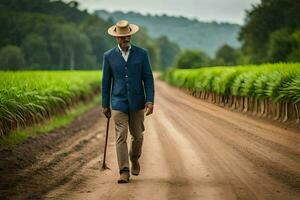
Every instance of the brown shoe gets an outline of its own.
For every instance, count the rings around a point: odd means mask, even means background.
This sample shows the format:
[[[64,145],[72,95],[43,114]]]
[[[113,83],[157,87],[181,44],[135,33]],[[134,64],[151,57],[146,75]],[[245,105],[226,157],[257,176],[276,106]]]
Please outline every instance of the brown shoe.
[[[128,183],[129,181],[129,172],[123,172],[120,174],[120,178],[118,180],[119,185],[121,183]]]
[[[140,165],[138,161],[133,161],[132,160],[131,165],[132,163],[131,170],[132,175],[138,176],[140,172]]]

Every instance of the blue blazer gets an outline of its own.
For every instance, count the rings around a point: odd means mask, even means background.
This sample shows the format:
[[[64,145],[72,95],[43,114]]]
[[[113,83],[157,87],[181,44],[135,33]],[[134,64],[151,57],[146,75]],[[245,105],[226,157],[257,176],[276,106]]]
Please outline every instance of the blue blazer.
[[[126,63],[118,47],[118,46],[109,50],[104,53],[103,57],[103,61],[102,92],[102,107],[110,108],[110,100],[112,109],[122,111],[126,113],[130,110],[137,110],[145,108],[145,103],[151,102],[154,103],[154,83],[153,76],[148,56],[147,51],[143,49],[133,45],[131,45],[130,54]]]

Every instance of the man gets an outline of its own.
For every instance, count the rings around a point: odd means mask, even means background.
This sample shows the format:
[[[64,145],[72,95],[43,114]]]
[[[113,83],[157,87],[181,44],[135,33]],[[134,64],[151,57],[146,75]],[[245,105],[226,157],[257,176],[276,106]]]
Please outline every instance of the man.
[[[140,170],[139,159],[141,155],[142,149],[144,125],[144,111],[148,115],[152,114],[154,101],[154,83],[153,76],[147,52],[143,49],[130,44],[131,36],[140,30],[138,26],[134,24],[130,24],[125,20],[121,20],[108,29],[108,33],[116,38],[118,46],[104,53],[103,60],[102,96],[103,114],[108,118],[112,115],[115,123],[116,141],[116,149],[120,175],[117,183],[129,183],[130,171],[132,175],[139,175]],[[131,146],[128,159],[127,135],[128,133],[128,127],[131,135]],[[131,162],[131,168],[129,171],[129,157]]]

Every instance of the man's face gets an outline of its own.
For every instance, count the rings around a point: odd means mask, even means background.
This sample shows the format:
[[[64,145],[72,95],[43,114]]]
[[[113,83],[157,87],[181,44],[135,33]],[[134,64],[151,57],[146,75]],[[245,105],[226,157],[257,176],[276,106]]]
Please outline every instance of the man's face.
[[[116,39],[121,48],[124,49],[128,48],[130,45],[131,36],[126,36],[122,37],[116,37]]]

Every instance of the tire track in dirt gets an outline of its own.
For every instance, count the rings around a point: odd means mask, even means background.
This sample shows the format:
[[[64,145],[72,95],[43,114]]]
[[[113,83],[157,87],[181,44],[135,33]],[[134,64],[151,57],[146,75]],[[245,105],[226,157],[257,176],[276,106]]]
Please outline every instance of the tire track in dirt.
[[[156,114],[161,117],[159,121],[157,117],[155,127],[159,127],[159,124],[165,128],[160,127],[160,131],[165,137],[160,137],[161,143],[164,148],[168,148],[170,149],[167,153],[166,157],[169,157],[175,154],[179,155],[177,160],[176,158],[170,163],[175,174],[181,174],[184,176],[179,179],[179,184],[180,191],[178,188],[171,185],[169,189],[169,194],[168,199],[234,199],[234,195],[228,188],[223,186],[218,183],[214,182],[212,175],[208,168],[203,158],[203,156],[199,156],[198,152],[198,148],[189,140],[187,138],[183,131],[174,125],[181,119],[178,117],[176,122],[172,123],[168,114],[174,114],[167,111],[164,106],[160,108],[157,108]],[[172,179],[172,184],[176,186],[178,180],[175,179],[174,182]],[[178,168],[174,167],[179,164],[177,163],[181,163],[182,167]],[[172,141],[173,145],[168,145],[167,140]],[[158,104],[162,105],[158,99]]]
[[[170,175],[167,182],[167,188],[168,193],[167,195],[167,199],[190,199],[194,195],[192,192],[192,186],[190,178],[193,178],[189,174],[188,169],[186,166],[187,163],[191,164],[191,160],[187,158],[185,160],[183,156],[185,152],[181,151],[187,150],[185,141],[178,142],[179,139],[185,139],[183,138],[174,138],[178,135],[177,130],[170,124],[168,120],[164,119],[163,121],[160,121],[156,118],[154,118],[154,123],[152,124],[155,128],[156,133],[159,134],[159,138],[160,144],[163,150],[163,156],[168,164]],[[193,154],[192,150],[189,152]],[[163,117],[162,113],[159,114]],[[170,136],[171,133],[174,136]],[[159,169],[163,171],[163,169]]]

